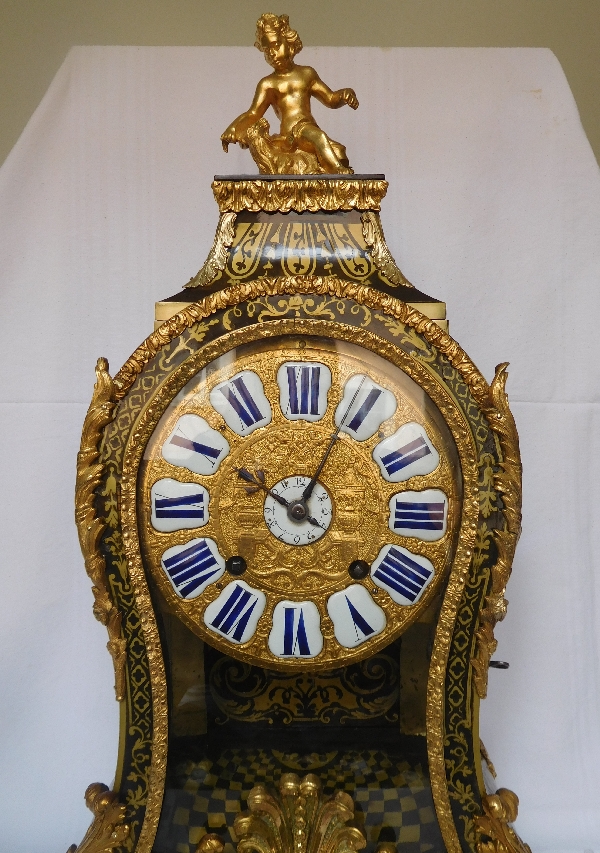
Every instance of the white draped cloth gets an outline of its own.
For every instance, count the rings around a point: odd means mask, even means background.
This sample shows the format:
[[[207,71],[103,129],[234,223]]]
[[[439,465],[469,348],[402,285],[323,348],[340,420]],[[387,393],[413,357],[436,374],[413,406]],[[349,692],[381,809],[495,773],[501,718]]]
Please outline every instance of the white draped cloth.
[[[508,617],[497,629],[498,658],[511,662],[509,671],[491,670],[489,696],[482,705],[481,735],[498,771],[498,784],[512,788],[521,799],[517,829],[535,852],[600,850],[600,351],[600,175],[562,70],[550,51],[542,49],[450,49],[306,48],[298,60],[315,66],[331,88],[352,86],[360,98],[360,110],[315,108],[316,118],[332,137],[345,143],[355,172],[384,172],[391,185],[381,213],[388,243],[404,273],[420,290],[447,302],[450,330],[490,381],[497,362],[510,361],[509,395],[520,433],[524,470],[524,528],[507,593]],[[0,654],[1,849],[15,853],[47,853],[80,841],[91,818],[82,798],[90,781],[112,782],[117,755],[118,712],[104,628],[92,619],[90,583],[84,572],[73,517],[74,468],[82,423],[91,395],[96,357],[108,356],[113,373],[152,329],[154,302],[177,292],[202,265],[213,238],[218,213],[210,189],[213,174],[255,172],[248,151],[221,152],[220,133],[250,103],[255,82],[267,72],[262,55],[253,48],[89,47],[73,48],[0,173],[0,333],[2,344],[0,427],[2,437]]]

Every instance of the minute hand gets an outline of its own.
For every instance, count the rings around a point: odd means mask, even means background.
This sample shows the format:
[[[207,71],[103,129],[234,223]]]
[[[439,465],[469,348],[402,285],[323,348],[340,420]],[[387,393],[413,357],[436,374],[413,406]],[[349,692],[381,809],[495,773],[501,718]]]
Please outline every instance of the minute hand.
[[[320,474],[335,443],[338,440],[340,431],[346,420],[358,396],[367,377],[363,375],[360,383],[354,394],[350,403],[345,413],[336,429],[332,435],[329,443],[314,475],[302,494],[302,500],[306,502],[310,497]]]
[[[341,426],[341,423],[332,435],[328,446],[315,473],[309,483],[304,490],[302,494],[302,500],[306,502],[311,496],[319,476],[335,443],[338,439]]]

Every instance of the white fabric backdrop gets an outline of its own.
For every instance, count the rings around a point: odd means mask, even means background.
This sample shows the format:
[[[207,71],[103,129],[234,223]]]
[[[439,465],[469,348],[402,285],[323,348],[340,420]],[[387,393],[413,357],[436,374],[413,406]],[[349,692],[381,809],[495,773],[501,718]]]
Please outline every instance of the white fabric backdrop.
[[[301,54],[332,87],[354,86],[361,102],[359,111],[315,109],[327,132],[345,143],[356,172],[385,172],[391,185],[382,212],[388,242],[403,271],[421,290],[447,301],[451,331],[490,380],[497,361],[511,361],[509,392],[521,437],[524,466],[524,528],[508,592],[509,614],[498,630],[498,657],[512,663],[509,672],[491,671],[489,697],[482,707],[482,736],[499,772],[499,783],[516,790],[522,803],[517,828],[536,852],[600,850],[600,587],[597,508],[600,502],[599,360],[600,176],[561,68],[550,51],[537,49],[436,49],[316,48]],[[0,173],[2,383],[0,393],[2,444],[1,679],[0,852],[21,853],[60,851],[80,840],[90,820],[82,795],[90,781],[111,782],[116,761],[118,718],[104,628],[92,618],[90,584],[84,572],[73,520],[74,467],[81,425],[91,395],[96,357],[106,354],[114,372],[152,329],[154,301],[176,292],[200,268],[213,238],[218,213],[209,187],[213,174],[255,171],[247,151],[221,152],[219,134],[250,101],[254,85],[267,66],[254,48],[171,48],[87,47],[73,49]]]

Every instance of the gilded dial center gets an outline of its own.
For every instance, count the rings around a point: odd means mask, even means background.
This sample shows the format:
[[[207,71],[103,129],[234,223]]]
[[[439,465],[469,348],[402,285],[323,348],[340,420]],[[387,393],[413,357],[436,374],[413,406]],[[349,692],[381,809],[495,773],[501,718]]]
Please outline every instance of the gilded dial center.
[[[261,489],[250,487],[235,474],[239,468],[259,473],[268,487],[291,502],[299,498],[315,473],[315,466],[331,441],[331,424],[309,423],[299,421],[257,432],[242,445],[222,474],[218,515],[227,552],[243,554],[248,564],[248,572],[275,591],[284,592],[293,587],[295,594],[308,594],[322,588],[336,585],[347,576],[347,567],[357,554],[373,560],[385,535],[385,515],[377,480],[377,470],[366,448],[343,435],[335,442],[307,504],[307,513],[318,525],[305,519],[298,524],[289,519],[288,509]]]

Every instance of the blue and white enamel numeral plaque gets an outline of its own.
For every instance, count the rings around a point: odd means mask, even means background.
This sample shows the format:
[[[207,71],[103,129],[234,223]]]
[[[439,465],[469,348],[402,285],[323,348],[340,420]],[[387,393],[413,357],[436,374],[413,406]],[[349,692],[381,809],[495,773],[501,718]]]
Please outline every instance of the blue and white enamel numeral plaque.
[[[228,584],[217,598],[207,606],[204,615],[204,622],[209,629],[235,644],[240,644],[249,640],[255,633],[258,621],[264,610],[266,603],[266,597],[263,592],[252,587],[242,580],[236,580]]]
[[[151,523],[156,530],[162,532],[170,532],[185,529],[202,527],[209,521],[209,493],[203,486],[193,483],[182,483],[167,477],[156,482],[151,488]]]
[[[359,441],[363,441],[369,438],[378,430],[382,423],[395,413],[397,406],[397,402],[394,395],[388,390],[377,384],[365,374],[357,374],[349,379],[344,388],[344,393],[335,413],[335,424],[344,432]]]
[[[380,551],[371,568],[371,578],[378,586],[387,591],[395,602],[402,605],[411,605],[417,602],[434,576],[434,568],[431,562],[426,558],[412,553],[403,547],[394,545],[385,545]]]
[[[334,594],[328,599],[327,606],[328,613],[334,625],[334,631],[337,641],[346,648],[355,648],[383,631],[386,625],[386,617],[384,612],[375,602],[367,590],[361,584],[354,584]]]
[[[201,475],[208,475],[216,472],[222,459],[229,453],[230,447],[228,442],[220,433],[213,429],[209,425],[202,417],[192,414],[186,414],[179,418],[174,429],[162,446],[162,455],[165,460],[173,465],[186,468],[194,473]]]
[[[230,429],[240,436],[249,435],[258,428],[268,425],[272,419],[272,412],[270,404],[265,395],[262,382],[258,375],[253,371],[244,370],[236,374],[230,379],[215,386],[210,393],[210,402],[214,409],[221,414]]]
[[[311,658],[317,656],[323,648],[323,638],[320,628],[320,617],[318,609],[312,601],[303,601],[297,602],[285,600],[277,603],[274,609],[272,626],[268,642],[269,650],[278,657],[292,657]]]
[[[331,371],[325,364],[311,362],[286,362],[278,368],[277,378],[280,394],[280,403],[281,411],[288,420],[295,420],[318,421],[324,416],[327,406],[327,397],[331,384]]]
[[[225,571],[225,561],[219,552],[216,544],[210,537],[193,539],[182,545],[177,545],[168,549],[162,554],[161,563],[163,569],[180,598],[191,599],[201,594],[208,585],[217,581]]]
[[[403,482],[416,475],[426,475],[433,472],[439,465],[439,455],[429,438],[425,429],[413,421],[402,426],[391,436],[378,443],[373,451],[373,458],[380,468],[383,478],[390,483]]]
[[[392,496],[389,505],[390,510],[389,527],[392,531],[402,536],[416,537],[424,541],[436,541],[443,537],[446,531],[448,503],[447,497],[442,491],[435,489],[419,491],[408,491]]]

